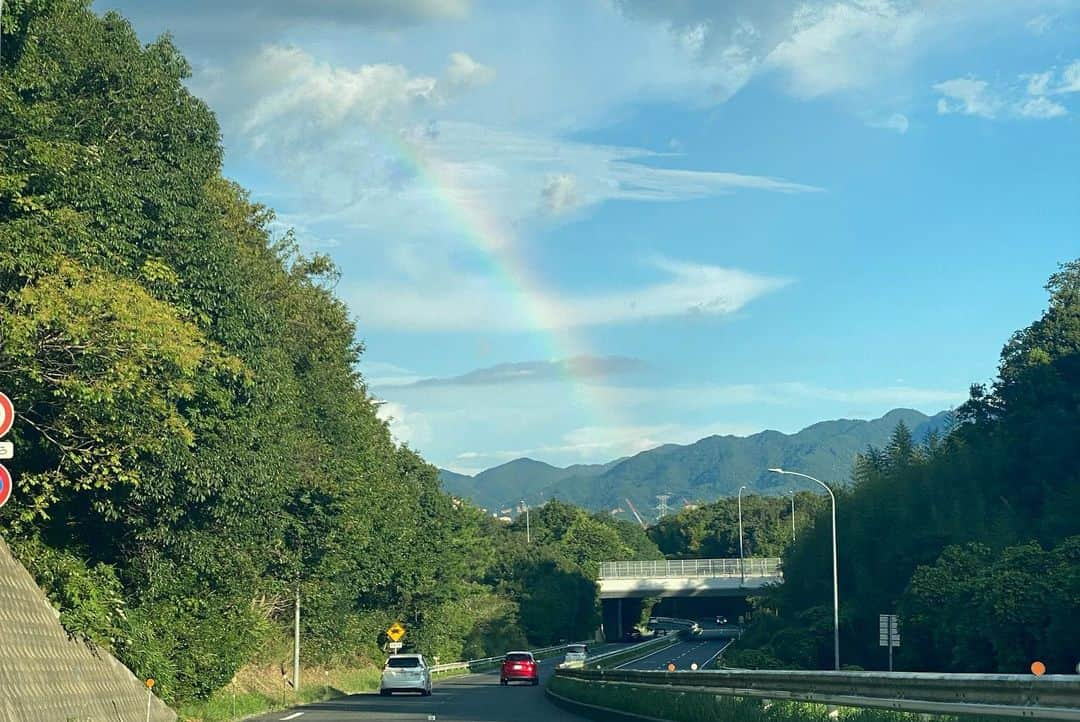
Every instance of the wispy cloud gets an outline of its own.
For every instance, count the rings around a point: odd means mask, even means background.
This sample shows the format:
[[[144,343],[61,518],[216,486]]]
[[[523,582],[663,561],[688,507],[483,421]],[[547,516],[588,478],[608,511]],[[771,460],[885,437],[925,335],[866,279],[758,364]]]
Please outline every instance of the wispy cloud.
[[[664,279],[654,283],[624,290],[588,293],[548,292],[512,293],[500,280],[483,276],[456,275],[428,283],[412,280],[393,282],[380,281],[345,290],[344,294],[364,326],[446,331],[450,330],[523,331],[595,326],[690,315],[721,316],[739,311],[754,300],[787,284],[787,279],[756,274],[736,269],[662,259],[656,259],[652,265]]]
[[[866,123],[871,127],[885,129],[894,131],[900,134],[906,134],[909,127],[909,120],[905,115],[898,113],[894,113],[886,117],[871,119]]]
[[[600,426],[582,426],[567,432],[560,443],[526,448],[463,452],[455,457],[454,463],[468,462],[472,468],[480,461],[485,468],[522,457],[568,459],[574,461],[609,461],[625,456],[629,456],[667,444],[688,444],[711,435],[748,436],[763,430],[753,425],[719,424],[700,426],[673,424]]]
[[[415,387],[456,386],[498,386],[517,383],[534,383],[552,380],[577,379],[593,379],[641,372],[649,369],[649,365],[642,360],[621,356],[578,356],[573,358],[551,361],[535,361],[504,363],[474,370],[457,376],[438,378],[426,378],[403,384],[388,384]]]
[[[963,390],[927,388],[900,383],[844,388],[800,382],[729,384],[674,384],[647,377],[647,385],[622,383],[618,377],[577,378],[572,386],[583,386],[584,394],[574,392],[564,379],[552,377],[542,381],[491,385],[443,385],[386,387],[378,393],[401,405],[428,428],[427,449],[439,464],[454,469],[488,466],[526,455],[553,463],[603,462],[667,443],[688,443],[713,434],[748,435],[771,427],[787,434],[826,418],[875,418],[896,407],[916,408],[929,413],[956,406],[967,398]],[[578,404],[581,398],[604,398],[602,414],[588,404]],[[414,419],[407,414],[403,416],[407,428]],[[787,425],[776,425],[781,417]]]
[[[392,229],[396,238],[445,239],[446,205],[472,207],[488,221],[510,230],[616,200],[653,202],[680,201],[740,191],[807,193],[821,188],[784,179],[714,170],[661,168],[663,156],[647,149],[570,141],[544,129],[514,130],[459,118],[466,95],[494,79],[496,71],[462,52],[453,53],[442,76],[414,73],[400,64],[383,63],[349,66],[322,61],[301,48],[271,45],[226,67],[201,74],[196,85],[219,112],[228,135],[238,140],[242,149],[276,171],[298,194],[309,226],[324,222],[353,228]]]

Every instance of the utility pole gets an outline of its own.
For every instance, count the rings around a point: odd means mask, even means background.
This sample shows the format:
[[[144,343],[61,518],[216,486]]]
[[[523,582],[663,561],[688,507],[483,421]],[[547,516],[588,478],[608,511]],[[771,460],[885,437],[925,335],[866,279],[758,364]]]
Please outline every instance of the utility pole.
[[[524,508],[525,513],[526,517],[527,535],[527,545],[531,545],[531,523],[529,509],[528,505],[522,499],[521,504]]]

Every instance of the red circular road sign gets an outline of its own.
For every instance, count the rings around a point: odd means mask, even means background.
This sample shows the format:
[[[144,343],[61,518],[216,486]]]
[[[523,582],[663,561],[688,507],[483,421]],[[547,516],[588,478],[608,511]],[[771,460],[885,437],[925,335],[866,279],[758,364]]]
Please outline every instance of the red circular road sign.
[[[12,402],[8,396],[0,391],[0,437],[6,435],[11,428],[14,421],[14,410]]]
[[[10,497],[12,489],[12,478],[10,472],[0,463],[0,506],[3,506],[7,502]]]

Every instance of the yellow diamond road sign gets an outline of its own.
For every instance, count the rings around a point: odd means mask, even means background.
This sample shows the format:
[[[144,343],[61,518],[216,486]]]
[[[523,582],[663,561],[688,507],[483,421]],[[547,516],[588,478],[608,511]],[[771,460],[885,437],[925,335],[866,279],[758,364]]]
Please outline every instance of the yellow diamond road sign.
[[[397,642],[405,635],[406,629],[399,623],[394,623],[387,631],[387,635],[392,641]]]

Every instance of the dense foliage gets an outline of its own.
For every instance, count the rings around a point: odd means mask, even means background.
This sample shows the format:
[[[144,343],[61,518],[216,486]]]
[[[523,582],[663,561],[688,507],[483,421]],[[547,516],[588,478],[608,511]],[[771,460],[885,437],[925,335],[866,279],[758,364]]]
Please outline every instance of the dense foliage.
[[[601,514],[590,514],[581,509],[559,501],[551,501],[530,513],[529,518],[520,517],[500,534],[499,563],[493,567],[489,581],[505,595],[517,601],[521,610],[521,624],[531,640],[546,644],[564,640],[588,639],[600,625],[595,583],[601,562],[625,559],[659,559],[663,556],[639,526]]]
[[[838,490],[842,662],[880,669],[885,663],[885,649],[878,647],[877,628],[879,613],[900,613],[902,645],[897,659],[901,668],[924,670],[1024,672],[1038,658],[1053,672],[1073,672],[1080,641],[1074,620],[1080,609],[1080,347],[1080,263],[1066,263],[1049,281],[1050,304],[1042,317],[1010,338],[1002,353],[998,379],[991,387],[973,386],[969,400],[956,412],[956,427],[944,437],[933,434],[918,444],[905,426],[898,427],[885,449],[870,449],[857,462],[852,488]],[[785,585],[762,605],[779,616],[763,615],[745,641],[765,661],[811,667],[831,667],[831,560],[830,523],[823,508],[812,526],[784,556]]]
[[[674,559],[713,558],[739,558],[739,510],[737,498],[729,498],[664,517],[648,529],[648,535],[666,557]],[[743,552],[745,557],[779,557],[795,536],[801,533],[822,505],[822,494],[796,490],[793,500],[791,496],[765,496],[744,493],[742,498]],[[794,500],[794,529],[792,524]]]
[[[95,15],[86,0],[5,0],[0,65],[0,385],[17,403],[15,496],[0,514],[6,537],[57,605],[66,628],[109,649],[171,701],[206,698],[250,661],[276,662],[287,654],[286,635],[297,588],[303,600],[304,653],[308,660],[346,662],[377,656],[381,632],[395,618],[409,626],[408,642],[431,656],[479,655],[559,636],[584,636],[596,626],[595,552],[621,550],[626,531],[580,514],[569,527],[545,526],[560,541],[527,547],[481,512],[442,493],[436,469],[392,440],[355,368],[362,351],[348,310],[333,292],[337,271],[325,256],[303,256],[291,235],[273,235],[273,213],[221,176],[222,152],[215,115],[183,86],[189,66],[167,37],[144,47],[123,17]]]

